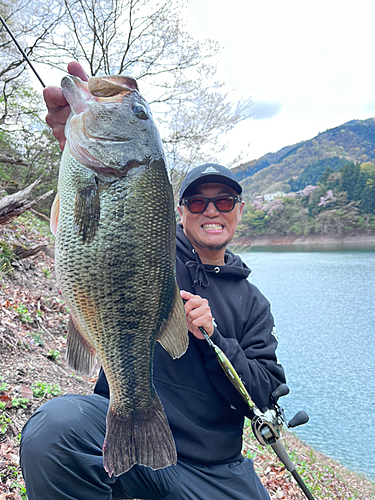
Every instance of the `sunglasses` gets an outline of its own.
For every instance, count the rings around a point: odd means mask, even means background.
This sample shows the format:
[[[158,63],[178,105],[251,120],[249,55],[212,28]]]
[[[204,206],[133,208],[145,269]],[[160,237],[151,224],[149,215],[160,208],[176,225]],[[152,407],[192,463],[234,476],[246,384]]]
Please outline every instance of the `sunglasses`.
[[[189,211],[194,214],[199,214],[204,212],[207,208],[211,201],[219,212],[229,212],[233,210],[237,202],[241,202],[241,198],[239,196],[231,195],[222,195],[211,198],[208,198],[200,196],[193,196],[185,198],[181,200],[180,205],[186,205]]]

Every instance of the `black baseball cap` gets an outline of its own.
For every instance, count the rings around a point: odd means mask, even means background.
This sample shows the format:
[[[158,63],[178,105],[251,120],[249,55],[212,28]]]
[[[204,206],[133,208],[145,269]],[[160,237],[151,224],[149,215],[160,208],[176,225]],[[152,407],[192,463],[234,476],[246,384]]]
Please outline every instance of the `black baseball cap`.
[[[238,194],[242,194],[242,188],[238,182],[233,172],[226,167],[212,163],[209,163],[196,167],[189,171],[182,183],[180,190],[179,197],[180,202],[187,194],[192,189],[201,184],[215,182],[224,184],[235,190]]]

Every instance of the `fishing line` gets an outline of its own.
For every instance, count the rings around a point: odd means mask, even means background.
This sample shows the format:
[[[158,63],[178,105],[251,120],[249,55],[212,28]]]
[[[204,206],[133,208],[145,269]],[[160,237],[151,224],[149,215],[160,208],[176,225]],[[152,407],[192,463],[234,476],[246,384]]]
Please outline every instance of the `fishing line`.
[[[2,24],[8,33],[20,52],[25,60],[29,65],[40,82],[44,88],[46,87],[44,83],[26,54],[20,46],[5,22],[1,15],[0,16],[0,20]]]

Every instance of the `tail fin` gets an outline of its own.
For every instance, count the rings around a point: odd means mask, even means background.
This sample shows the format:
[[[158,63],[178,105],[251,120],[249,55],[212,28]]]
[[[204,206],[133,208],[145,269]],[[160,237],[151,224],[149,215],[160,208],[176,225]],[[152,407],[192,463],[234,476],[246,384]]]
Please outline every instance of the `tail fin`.
[[[155,470],[177,463],[177,455],[173,438],[170,428],[159,398],[156,395],[152,406],[141,412],[136,410],[126,418],[119,415],[115,407],[110,405],[107,416],[107,430],[103,450],[103,457],[104,467],[110,477],[114,474],[116,476],[128,471],[133,465],[138,464],[150,467]]]

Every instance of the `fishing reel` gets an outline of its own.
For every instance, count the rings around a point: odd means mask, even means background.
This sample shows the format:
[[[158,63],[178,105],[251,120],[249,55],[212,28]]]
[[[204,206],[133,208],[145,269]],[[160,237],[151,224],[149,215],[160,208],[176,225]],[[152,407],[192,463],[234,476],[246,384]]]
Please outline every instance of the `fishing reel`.
[[[262,412],[256,408],[254,411],[254,416],[251,422],[253,433],[257,440],[264,446],[275,444],[280,437],[282,428],[284,424],[289,428],[293,428],[308,422],[309,418],[307,414],[303,411],[299,411],[290,421],[287,421],[283,409],[279,406],[277,402],[279,398],[288,394],[290,390],[286,384],[281,384],[271,395],[271,400],[274,402],[272,408],[264,408]]]

